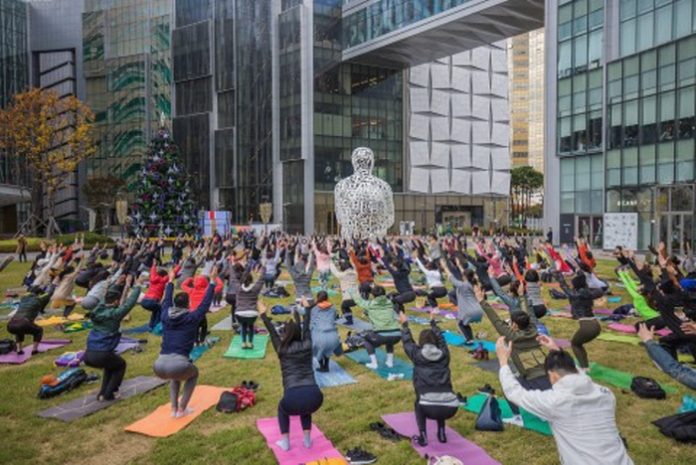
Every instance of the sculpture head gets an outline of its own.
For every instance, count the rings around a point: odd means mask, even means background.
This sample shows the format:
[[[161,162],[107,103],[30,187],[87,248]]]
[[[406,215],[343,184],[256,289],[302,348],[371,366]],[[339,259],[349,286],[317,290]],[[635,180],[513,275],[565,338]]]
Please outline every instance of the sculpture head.
[[[351,156],[354,172],[364,172],[371,173],[374,165],[374,155],[371,149],[366,147],[358,147],[353,151]]]

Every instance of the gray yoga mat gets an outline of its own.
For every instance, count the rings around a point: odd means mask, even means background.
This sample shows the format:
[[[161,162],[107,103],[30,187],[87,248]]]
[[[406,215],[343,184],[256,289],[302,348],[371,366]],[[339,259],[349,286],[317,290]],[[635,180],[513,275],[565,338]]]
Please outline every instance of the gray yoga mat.
[[[371,324],[354,316],[353,319],[353,325],[347,325],[344,318],[340,318],[336,320],[336,323],[349,329],[357,331],[364,331],[371,330],[372,328]]]
[[[231,320],[231,316],[227,316],[213,326],[212,325],[211,331],[232,331]]]
[[[490,360],[476,362],[474,365],[481,369],[495,374],[499,374],[500,366],[498,359],[488,359]]]
[[[99,402],[96,398],[96,391],[90,393],[85,396],[51,408],[38,413],[38,416],[45,418],[54,418],[65,422],[69,422],[83,417],[107,408],[121,400],[145,393],[166,383],[166,381],[156,377],[146,376],[139,376],[123,382],[119,390],[120,398],[112,401]]]

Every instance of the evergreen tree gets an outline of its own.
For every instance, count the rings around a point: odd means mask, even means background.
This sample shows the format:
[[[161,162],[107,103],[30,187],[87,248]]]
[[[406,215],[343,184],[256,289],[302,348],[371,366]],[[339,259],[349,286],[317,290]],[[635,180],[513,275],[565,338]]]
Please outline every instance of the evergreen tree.
[[[171,236],[182,234],[194,234],[198,227],[196,212],[189,183],[189,178],[180,159],[177,145],[172,141],[166,128],[162,127],[149,146],[147,158],[138,176],[138,180],[135,190],[135,198],[130,216],[132,231],[135,235],[149,237],[160,235]]]

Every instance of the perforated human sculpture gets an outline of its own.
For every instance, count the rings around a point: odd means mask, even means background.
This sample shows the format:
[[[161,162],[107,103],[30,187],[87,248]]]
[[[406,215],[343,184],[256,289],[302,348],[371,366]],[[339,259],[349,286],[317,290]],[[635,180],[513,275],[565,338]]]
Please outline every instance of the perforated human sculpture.
[[[383,180],[372,175],[374,164],[374,155],[371,149],[364,147],[359,147],[352,152],[352,163],[355,173],[337,183],[334,193],[336,218],[341,227],[341,235],[345,238],[365,238],[384,237],[394,221],[394,212],[393,193],[391,187]]]

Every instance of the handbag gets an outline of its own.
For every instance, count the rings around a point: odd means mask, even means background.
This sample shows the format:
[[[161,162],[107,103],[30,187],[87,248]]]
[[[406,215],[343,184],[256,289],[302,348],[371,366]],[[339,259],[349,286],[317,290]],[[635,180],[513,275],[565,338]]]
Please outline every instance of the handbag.
[[[480,412],[479,413],[475,422],[475,429],[481,431],[503,431],[504,427],[503,423],[501,410],[498,402],[495,396],[489,395],[486,399]]]

